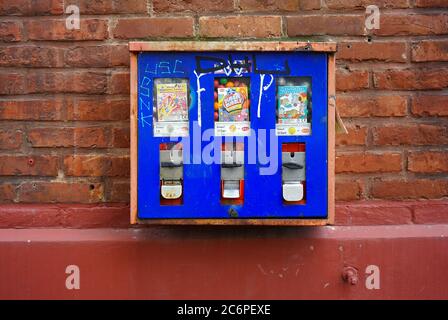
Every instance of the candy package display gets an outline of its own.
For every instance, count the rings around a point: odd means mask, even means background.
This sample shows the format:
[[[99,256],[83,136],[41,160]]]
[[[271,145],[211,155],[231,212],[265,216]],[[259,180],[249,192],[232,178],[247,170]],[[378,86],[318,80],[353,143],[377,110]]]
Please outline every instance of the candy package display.
[[[215,122],[215,134],[223,136],[234,136],[249,135],[250,133],[249,110],[250,101],[249,96],[249,80],[245,78],[217,78],[214,83],[215,89],[215,112],[214,116]]]
[[[308,101],[307,96],[307,86],[278,86],[278,123],[290,124],[294,124],[300,122],[307,123],[307,113],[308,115],[307,105]]]
[[[285,77],[277,79],[277,95],[276,112],[277,116],[276,133],[279,136],[290,136],[311,135],[311,130],[312,107],[311,102],[311,78],[307,77]]]
[[[187,83],[161,83],[156,85],[157,99],[157,113],[158,121],[188,121],[188,108]]]
[[[153,97],[153,114],[154,136],[160,137],[183,136],[188,136],[189,132],[189,93],[188,80],[180,78],[158,78],[154,80]]]

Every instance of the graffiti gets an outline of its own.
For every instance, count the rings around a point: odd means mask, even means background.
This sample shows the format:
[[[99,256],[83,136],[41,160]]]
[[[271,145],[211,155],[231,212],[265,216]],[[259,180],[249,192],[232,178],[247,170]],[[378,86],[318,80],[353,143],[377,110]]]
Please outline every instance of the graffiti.
[[[176,59],[174,62],[166,61],[161,61],[155,64],[150,66],[148,63],[145,68],[145,73],[147,73],[155,75],[162,75],[179,74],[183,74],[185,73],[181,66],[184,62],[181,60]]]

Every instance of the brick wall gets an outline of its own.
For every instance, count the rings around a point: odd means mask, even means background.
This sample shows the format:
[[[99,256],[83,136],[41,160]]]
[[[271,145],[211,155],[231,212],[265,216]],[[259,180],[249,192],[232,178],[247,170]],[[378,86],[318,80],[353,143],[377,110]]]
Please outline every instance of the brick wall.
[[[128,40],[173,39],[279,38],[328,35],[339,43],[337,58],[337,106],[349,129],[349,134],[337,136],[336,181],[336,196],[339,201],[337,219],[340,223],[356,223],[357,219],[371,223],[405,223],[448,222],[448,215],[441,215],[448,193],[448,0],[440,0],[177,0],[40,0],[1,0],[0,5],[0,200],[4,205],[0,215],[0,226],[53,225],[81,226],[88,207],[92,218],[85,225],[126,225],[129,196],[129,62],[127,47]],[[71,4],[79,5],[82,24],[80,30],[66,30],[64,8]],[[380,30],[365,30],[365,6],[376,4],[381,9]],[[8,204],[56,203],[34,216],[31,209],[37,205],[24,206],[22,211]],[[416,201],[421,199],[430,199],[431,208]],[[62,204],[72,202],[93,205],[67,206]],[[387,204],[378,209],[379,200]],[[398,205],[395,200],[405,200]]]

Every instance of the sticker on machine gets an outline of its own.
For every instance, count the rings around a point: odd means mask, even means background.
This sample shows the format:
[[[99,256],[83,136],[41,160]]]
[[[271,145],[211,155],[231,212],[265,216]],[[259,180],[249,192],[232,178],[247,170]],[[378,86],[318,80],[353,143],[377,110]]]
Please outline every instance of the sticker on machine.
[[[311,124],[309,123],[299,123],[297,124],[276,124],[276,135],[279,136],[295,136],[299,135],[302,136],[306,136],[311,135]]]
[[[154,125],[154,136],[157,137],[185,137],[189,135],[189,123],[187,122],[155,122]]]
[[[214,132],[216,136],[249,136],[250,134],[250,123],[249,121],[246,121],[242,122],[216,122],[215,125],[215,132]]]

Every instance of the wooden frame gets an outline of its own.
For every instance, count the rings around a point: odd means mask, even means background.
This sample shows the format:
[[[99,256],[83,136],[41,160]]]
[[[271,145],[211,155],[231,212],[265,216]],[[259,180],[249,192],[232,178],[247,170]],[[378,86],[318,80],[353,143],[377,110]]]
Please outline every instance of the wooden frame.
[[[148,42],[129,42],[130,58],[130,93],[131,105],[130,112],[131,144],[130,148],[131,160],[130,224],[173,225],[243,225],[288,226],[320,226],[334,223],[335,205],[335,182],[334,178],[335,162],[335,110],[336,106],[335,95],[335,54],[337,47],[336,42],[326,41],[314,42],[302,41],[197,41],[152,41]],[[138,81],[137,68],[137,54],[143,51],[295,51],[324,52],[328,54],[327,80],[328,84],[328,209],[328,215],[326,219],[301,219],[297,218],[279,219],[274,218],[268,219],[240,219],[236,218],[220,219],[139,219],[137,206],[138,152],[138,113],[137,87]]]

